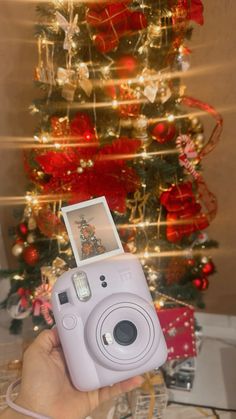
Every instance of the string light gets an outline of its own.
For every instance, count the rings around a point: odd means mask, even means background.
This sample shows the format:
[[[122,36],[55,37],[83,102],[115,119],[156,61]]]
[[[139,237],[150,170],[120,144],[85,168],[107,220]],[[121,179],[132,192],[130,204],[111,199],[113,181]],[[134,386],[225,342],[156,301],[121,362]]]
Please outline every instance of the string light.
[[[112,101],[112,108],[115,109],[118,107],[118,102],[116,99]]]
[[[168,122],[173,122],[175,120],[175,116],[172,114],[170,114],[167,118]]]

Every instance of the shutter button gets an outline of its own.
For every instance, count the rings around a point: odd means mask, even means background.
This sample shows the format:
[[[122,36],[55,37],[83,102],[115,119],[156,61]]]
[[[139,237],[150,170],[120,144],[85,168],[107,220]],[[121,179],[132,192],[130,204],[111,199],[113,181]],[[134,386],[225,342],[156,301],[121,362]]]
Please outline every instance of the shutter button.
[[[75,316],[73,315],[67,315],[63,317],[62,323],[63,327],[68,330],[74,329],[77,323],[77,320]]]

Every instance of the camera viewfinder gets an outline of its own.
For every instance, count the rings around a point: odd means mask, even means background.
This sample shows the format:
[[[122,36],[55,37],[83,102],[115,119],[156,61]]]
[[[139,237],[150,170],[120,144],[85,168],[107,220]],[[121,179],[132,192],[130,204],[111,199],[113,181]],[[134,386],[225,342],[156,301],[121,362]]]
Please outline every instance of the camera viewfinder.
[[[63,291],[65,292],[61,292],[63,293],[58,294],[59,300],[61,305],[65,304],[69,302],[67,292]]]
[[[74,274],[73,273],[72,280],[76,291],[77,297],[78,297],[80,301],[87,301],[91,296],[91,292],[89,284],[86,273],[83,271],[79,271]]]

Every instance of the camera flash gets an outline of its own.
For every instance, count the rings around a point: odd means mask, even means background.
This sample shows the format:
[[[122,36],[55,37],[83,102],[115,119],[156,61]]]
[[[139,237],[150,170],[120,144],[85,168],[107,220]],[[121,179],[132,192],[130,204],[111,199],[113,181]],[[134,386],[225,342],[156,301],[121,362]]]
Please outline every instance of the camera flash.
[[[91,296],[91,292],[89,284],[86,273],[82,271],[79,271],[74,274],[73,273],[72,279],[76,292],[77,295],[80,301],[87,301]]]

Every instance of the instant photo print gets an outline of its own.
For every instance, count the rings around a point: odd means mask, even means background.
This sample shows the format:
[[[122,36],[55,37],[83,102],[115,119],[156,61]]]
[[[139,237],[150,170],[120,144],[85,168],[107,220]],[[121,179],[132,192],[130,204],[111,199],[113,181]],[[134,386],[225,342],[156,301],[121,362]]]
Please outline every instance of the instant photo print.
[[[77,266],[80,266],[123,253],[124,251],[117,231],[107,203],[105,197],[101,197],[62,208],[62,212]]]

